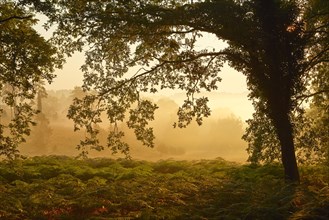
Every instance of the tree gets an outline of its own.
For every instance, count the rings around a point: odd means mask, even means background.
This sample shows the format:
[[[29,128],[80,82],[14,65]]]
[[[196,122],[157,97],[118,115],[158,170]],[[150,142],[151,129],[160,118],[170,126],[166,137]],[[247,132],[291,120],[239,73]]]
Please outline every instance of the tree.
[[[0,82],[1,100],[0,119],[7,115],[0,123],[0,154],[9,158],[14,158],[19,155],[17,148],[20,143],[25,142],[25,136],[30,134],[30,126],[35,124],[32,118],[38,111],[33,104],[34,99],[37,93],[37,86],[40,81],[45,80],[51,82],[54,77],[52,73],[55,67],[60,67],[62,59],[56,56],[57,52],[56,48],[39,35],[32,27],[37,22],[30,13],[11,1],[2,1],[0,8]],[[3,112],[10,110],[11,114]]]
[[[28,137],[27,141],[30,152],[35,153],[41,153],[41,152],[45,153],[48,149],[47,149],[52,130],[49,125],[49,121],[47,116],[43,110],[43,99],[47,98],[47,92],[44,86],[44,82],[42,80],[40,83],[35,85],[36,92],[37,108],[38,112],[35,116],[34,119],[37,125],[33,127],[31,131],[31,135]]]
[[[179,120],[176,126],[185,127],[195,118],[198,123],[202,124],[202,117],[206,117],[211,113],[207,105],[207,98],[198,96],[201,90],[211,91],[217,88],[217,84],[220,80],[218,73],[224,62],[228,61],[231,66],[246,75],[251,98],[257,103],[259,110],[268,117],[275,130],[276,135],[280,143],[280,152],[286,179],[292,181],[299,181],[293,138],[293,126],[291,122],[291,114],[297,104],[294,98],[304,90],[309,70],[328,54],[328,50],[319,50],[316,54],[308,53],[309,43],[317,40],[316,30],[308,31],[303,19],[306,10],[312,9],[312,5],[305,1],[271,0],[267,1],[257,0],[214,0],[191,2],[186,0],[176,1],[157,0],[142,1],[136,0],[114,1],[53,1],[57,6],[57,12],[50,16],[50,23],[55,23],[59,26],[56,32],[57,42],[66,53],[70,54],[77,50],[86,49],[86,61],[82,68],[85,74],[84,89],[88,91],[96,91],[97,95],[88,95],[83,100],[76,99],[68,114],[75,122],[77,129],[85,127],[91,137],[84,143],[96,143],[92,141],[97,137],[97,130],[93,130],[93,125],[101,121],[100,116],[102,112],[106,112],[110,123],[114,124],[124,121],[127,110],[129,113],[127,125],[134,130],[137,138],[148,146],[153,146],[154,135],[151,128],[147,127],[148,121],[153,119],[153,114],[157,106],[141,97],[144,92],[156,93],[161,89],[180,89],[186,91],[186,99],[178,111]],[[197,40],[204,32],[216,35],[219,39],[228,43],[228,47],[221,50],[203,49],[199,50],[195,47]],[[127,152],[128,146],[118,140],[124,135],[115,128],[109,135],[111,147]],[[141,68],[133,75],[129,74],[129,69],[136,66]]]
[[[329,79],[328,72],[329,29],[329,5],[328,1],[318,0],[309,1],[304,11],[304,35],[307,42],[308,52],[308,65],[305,65],[305,72],[304,89],[301,94],[296,95],[294,98],[297,105],[291,115],[292,121],[294,125],[294,135],[299,161],[303,163],[307,162],[311,163],[325,160],[328,161],[328,125],[327,121],[328,109],[328,94],[329,90],[328,83]],[[256,101],[254,104],[256,111],[253,118],[247,121],[249,126],[243,138],[249,142],[248,150],[250,154],[249,160],[256,163],[262,161],[269,162],[279,159],[280,155],[280,151],[278,151],[279,141],[276,136],[274,128],[269,119],[259,108],[262,104]],[[311,104],[305,109],[303,106],[307,102]]]

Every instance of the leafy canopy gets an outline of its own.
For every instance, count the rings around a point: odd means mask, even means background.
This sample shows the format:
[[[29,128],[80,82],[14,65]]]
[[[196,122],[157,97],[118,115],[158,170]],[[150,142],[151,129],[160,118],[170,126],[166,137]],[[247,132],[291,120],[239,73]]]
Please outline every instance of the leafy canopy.
[[[43,80],[51,82],[54,77],[52,73],[55,67],[60,67],[62,60],[57,54],[57,49],[37,33],[32,27],[37,21],[32,15],[22,7],[10,1],[4,1],[0,6],[0,90],[1,94],[0,107],[0,154],[10,158],[16,157],[18,154],[17,146],[25,140],[24,136],[30,134],[30,125],[34,125],[33,116],[38,112],[33,103],[35,96],[36,96],[39,83]]]
[[[96,137],[98,132],[94,125],[101,122],[101,115],[104,111],[114,128],[109,136],[110,144],[114,151],[119,150],[127,152],[128,146],[118,141],[124,134],[116,129],[116,124],[121,123],[128,117],[127,125],[134,129],[137,137],[147,146],[153,146],[153,130],[147,127],[147,121],[153,119],[153,112],[157,107],[143,97],[143,93],[155,93],[162,89],[178,89],[186,91],[186,99],[178,111],[178,127],[185,127],[195,118],[198,123],[202,124],[202,118],[211,114],[207,104],[208,98],[197,95],[202,91],[211,91],[217,89],[220,78],[218,74],[224,62],[228,61],[230,65],[246,75],[251,93],[251,97],[259,99],[264,103],[263,110],[270,115],[274,104],[270,105],[272,93],[278,83],[284,84],[279,94],[288,94],[284,101],[287,113],[294,107],[290,97],[300,91],[300,81],[302,73],[300,62],[304,57],[304,40],[301,36],[303,24],[298,18],[300,11],[294,1],[272,1],[268,4],[264,4],[260,1],[231,1],[233,0],[196,2],[186,1],[139,1],[135,0],[119,1],[81,1],[53,1],[56,13],[50,14],[50,24],[55,23],[59,26],[55,34],[55,41],[63,51],[70,55],[75,51],[86,51],[86,62],[82,67],[85,77],[84,90],[94,92],[82,99],[76,99],[69,112],[69,117],[75,121],[77,129],[85,127],[91,135],[80,145],[101,149]],[[206,32],[214,34],[221,40],[227,42],[229,46],[220,50],[206,48],[196,49],[196,41]],[[272,71],[274,65],[278,65],[278,78]],[[140,68],[132,74],[133,67]],[[272,61],[273,56],[280,58]],[[282,77],[289,72],[288,77]]]

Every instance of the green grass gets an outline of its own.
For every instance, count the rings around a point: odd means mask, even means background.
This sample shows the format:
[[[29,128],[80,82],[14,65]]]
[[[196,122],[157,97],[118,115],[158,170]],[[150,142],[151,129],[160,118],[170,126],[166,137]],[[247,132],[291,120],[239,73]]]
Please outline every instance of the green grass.
[[[0,162],[0,219],[124,219],[189,219],[329,219],[329,206],[328,167],[316,166],[301,167],[302,183],[296,187],[285,184],[282,177],[283,169],[277,164],[262,166],[241,165],[225,161],[221,159],[194,161],[176,161],[170,160],[155,162],[100,159],[77,160],[72,158],[61,156],[48,156],[31,158],[9,162]]]

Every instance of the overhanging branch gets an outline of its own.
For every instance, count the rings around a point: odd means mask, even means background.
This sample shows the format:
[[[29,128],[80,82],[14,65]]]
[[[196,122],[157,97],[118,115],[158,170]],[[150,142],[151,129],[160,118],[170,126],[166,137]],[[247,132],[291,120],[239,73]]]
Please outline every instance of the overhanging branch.
[[[295,100],[299,100],[299,99],[303,102],[304,100],[315,96],[323,93],[329,93],[329,90],[320,90],[311,94],[303,94],[299,96],[296,97]]]
[[[329,53],[329,47],[327,47],[325,48],[314,56],[314,57],[311,58],[309,62],[307,62],[307,63],[303,71],[303,72],[307,72],[311,69],[318,64],[322,62],[327,62],[327,60],[326,59],[322,59],[325,55],[328,51]]]
[[[147,70],[143,69],[145,68],[141,68],[135,75],[128,79],[123,81],[118,85],[108,89],[100,93],[98,96],[101,97],[110,92],[118,89],[125,85],[125,84],[133,82],[139,78],[153,72],[167,64],[183,63],[192,62],[200,58],[205,57],[212,57],[211,62],[215,57],[220,56],[227,56],[228,58],[238,60],[248,66],[248,62],[244,60],[237,54],[231,53],[226,51],[222,51],[220,52],[216,52],[202,53],[194,55],[189,58],[181,60],[165,60],[158,58],[156,58],[160,63],[154,66],[151,69]],[[144,72],[137,74],[141,70],[145,70]],[[208,65],[209,67],[209,62]]]
[[[7,18],[1,19],[0,20],[0,24],[14,19],[22,20],[25,19],[31,19],[32,17],[32,15],[26,16],[21,16],[13,15],[15,16],[11,16]]]

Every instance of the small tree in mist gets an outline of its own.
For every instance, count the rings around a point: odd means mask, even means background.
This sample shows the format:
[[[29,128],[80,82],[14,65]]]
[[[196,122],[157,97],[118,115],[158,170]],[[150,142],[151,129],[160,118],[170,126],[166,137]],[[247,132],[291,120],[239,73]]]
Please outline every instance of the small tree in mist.
[[[36,96],[37,108],[38,113],[34,116],[34,120],[36,124],[31,130],[31,134],[27,139],[27,145],[22,146],[24,147],[28,147],[27,151],[33,153],[31,154],[40,153],[46,153],[48,150],[48,146],[50,138],[52,131],[49,124],[49,120],[47,116],[43,110],[43,101],[46,97],[47,99],[47,94],[46,90],[43,85],[45,84],[41,82],[36,87],[37,92]]]
[[[318,26],[319,8],[312,3],[321,2],[327,7],[326,1],[251,0],[241,1],[237,0],[209,1],[141,1],[137,0],[117,1],[32,1],[40,9],[41,3],[56,6],[43,11],[50,17],[50,22],[58,25],[55,42],[59,44],[64,52],[69,54],[86,49],[86,62],[82,67],[85,77],[83,88],[87,91],[97,91],[96,95],[88,95],[84,99],[75,101],[69,112],[69,117],[75,121],[76,129],[85,128],[90,135],[84,143],[86,147],[97,142],[97,131],[93,125],[100,122],[101,113],[105,111],[114,129],[109,135],[109,146],[115,151],[129,152],[128,145],[119,140],[124,134],[118,130],[116,124],[123,122],[128,111],[127,125],[135,131],[136,137],[146,145],[152,147],[154,137],[152,128],[147,127],[149,120],[153,120],[157,106],[148,100],[143,99],[141,93],[146,92],[155,93],[162,89],[180,89],[186,91],[186,99],[178,110],[178,127],[185,127],[194,119],[201,125],[203,117],[209,116],[210,110],[207,106],[208,99],[197,95],[202,91],[211,91],[217,89],[217,84],[220,80],[218,74],[224,62],[246,75],[251,98],[256,105],[257,110],[268,118],[280,143],[279,153],[285,170],[286,180],[299,181],[299,175],[296,161],[293,134],[292,114],[298,104],[294,99],[305,90],[310,70],[328,56],[328,48],[318,48],[316,42],[328,39],[328,34]],[[227,48],[220,50],[206,48],[198,50],[196,46],[197,39],[205,32],[213,34],[228,44]],[[308,24],[306,11],[314,11],[313,26]],[[132,76],[127,71],[132,67],[142,67]],[[324,19],[325,28],[329,22]]]

